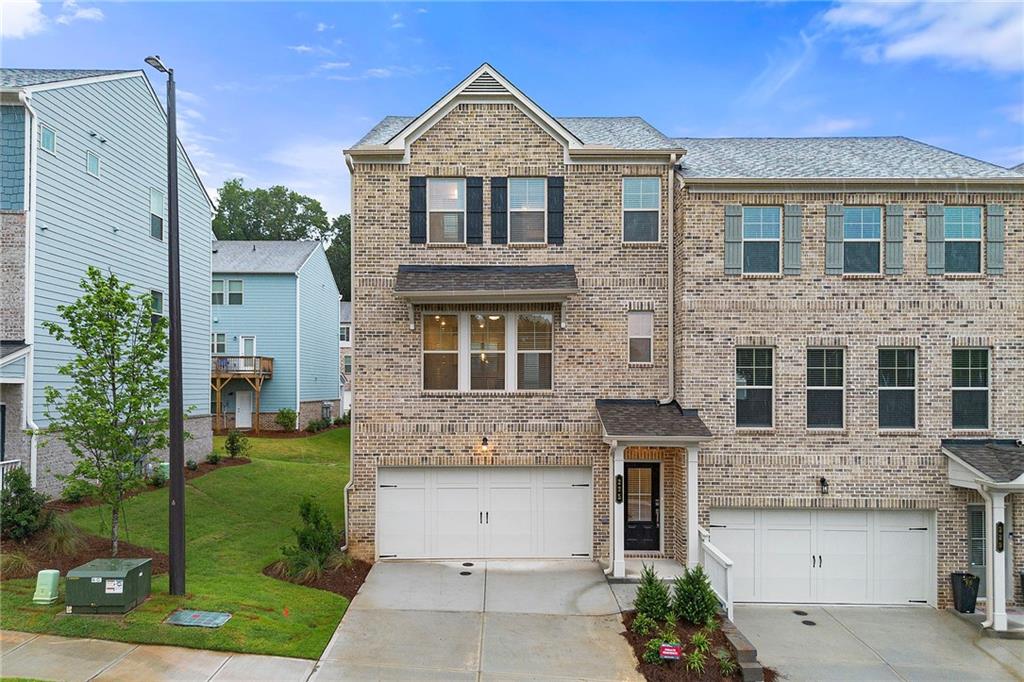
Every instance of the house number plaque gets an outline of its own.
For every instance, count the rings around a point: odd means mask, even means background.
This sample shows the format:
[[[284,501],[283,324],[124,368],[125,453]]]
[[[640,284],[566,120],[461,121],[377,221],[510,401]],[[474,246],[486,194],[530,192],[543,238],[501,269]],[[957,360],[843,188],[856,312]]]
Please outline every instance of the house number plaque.
[[[1004,550],[1004,522],[996,522],[996,551],[1001,554]]]
[[[623,503],[624,493],[624,485],[623,476],[620,474],[615,476],[615,502],[619,504]]]

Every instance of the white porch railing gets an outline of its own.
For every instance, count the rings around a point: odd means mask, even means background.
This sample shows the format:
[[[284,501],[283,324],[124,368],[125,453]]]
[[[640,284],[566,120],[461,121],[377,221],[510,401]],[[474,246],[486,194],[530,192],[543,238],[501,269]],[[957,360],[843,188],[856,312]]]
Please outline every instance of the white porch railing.
[[[698,527],[700,538],[698,560],[709,578],[712,588],[725,609],[729,620],[733,620],[733,561],[711,543],[709,532],[702,527]]]
[[[22,467],[20,460],[15,459],[13,460],[6,460],[0,461],[0,490],[2,490],[5,484],[6,473],[11,470]]]

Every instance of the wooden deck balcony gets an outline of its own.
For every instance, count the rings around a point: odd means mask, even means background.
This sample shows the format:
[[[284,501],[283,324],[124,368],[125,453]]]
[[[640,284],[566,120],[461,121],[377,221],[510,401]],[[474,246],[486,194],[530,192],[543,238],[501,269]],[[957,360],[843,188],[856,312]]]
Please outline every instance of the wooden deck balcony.
[[[213,356],[211,360],[211,377],[230,379],[256,378],[267,379],[273,378],[273,358],[262,356]]]

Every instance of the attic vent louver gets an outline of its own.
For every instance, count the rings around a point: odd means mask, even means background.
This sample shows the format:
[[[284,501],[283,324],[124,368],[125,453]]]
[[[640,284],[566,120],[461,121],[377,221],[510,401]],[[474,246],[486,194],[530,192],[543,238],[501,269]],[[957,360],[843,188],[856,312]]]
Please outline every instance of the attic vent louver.
[[[508,90],[502,85],[489,73],[483,73],[465,88],[464,92],[470,94],[508,94]]]

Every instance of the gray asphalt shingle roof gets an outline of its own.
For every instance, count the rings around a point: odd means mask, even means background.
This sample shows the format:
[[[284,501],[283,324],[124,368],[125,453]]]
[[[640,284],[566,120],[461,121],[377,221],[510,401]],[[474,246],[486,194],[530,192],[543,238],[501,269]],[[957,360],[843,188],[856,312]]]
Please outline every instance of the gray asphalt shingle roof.
[[[56,82],[129,72],[129,70],[79,69],[38,69],[0,68],[0,87],[24,87]]]
[[[681,408],[676,401],[664,405],[657,400],[613,399],[597,399],[595,404],[606,435],[610,437],[624,437],[629,436],[652,437],[706,438],[712,435],[698,415],[697,410]]]
[[[399,265],[394,289],[396,293],[492,291],[499,292],[561,291],[577,291],[576,269],[571,265],[521,266],[412,265]]]
[[[912,178],[935,179],[974,178],[1022,178],[1020,173],[904,137],[811,137],[807,138],[674,138],[674,142],[687,151],[679,165],[683,177],[736,179],[837,178]]]
[[[1014,440],[1006,439],[944,439],[941,446],[996,482],[1009,482],[1015,480],[1024,474],[1024,447],[1018,446]]]
[[[243,273],[288,274],[297,272],[316,248],[322,248],[319,241],[212,241],[212,269],[213,273]]]

